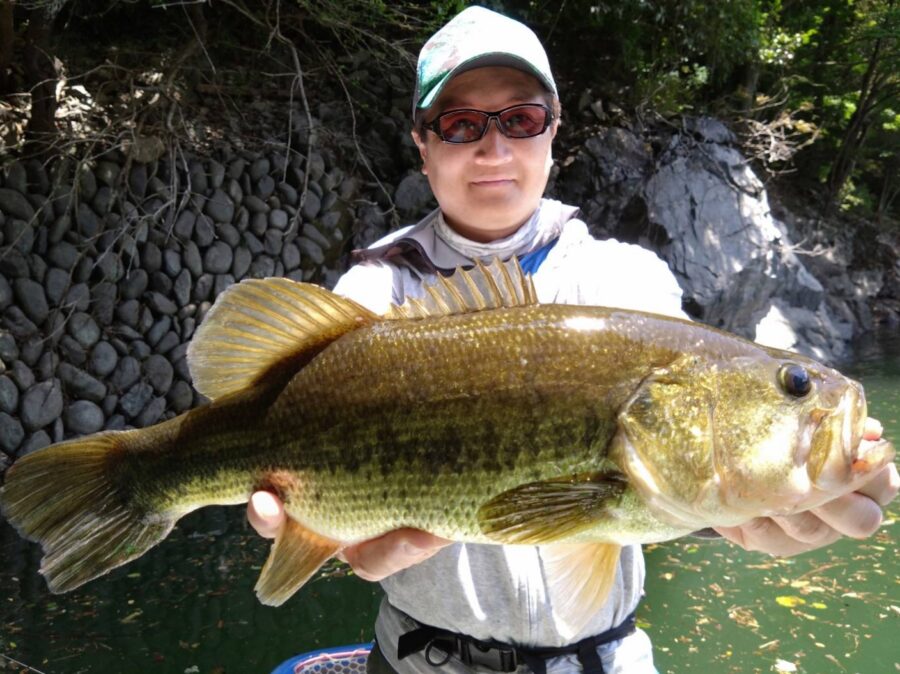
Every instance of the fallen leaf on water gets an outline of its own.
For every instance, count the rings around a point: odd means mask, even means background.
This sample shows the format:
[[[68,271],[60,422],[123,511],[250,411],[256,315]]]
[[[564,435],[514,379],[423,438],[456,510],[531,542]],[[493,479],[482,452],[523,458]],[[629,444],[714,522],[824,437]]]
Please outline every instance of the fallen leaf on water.
[[[795,596],[780,596],[776,597],[776,603],[782,606],[791,608],[802,605],[806,603],[805,599]]]
[[[777,672],[798,672],[797,668],[795,664],[781,659],[778,659],[772,669]]]
[[[123,624],[128,624],[135,621],[138,617],[142,615],[143,611],[139,609],[128,615],[120,621]]]

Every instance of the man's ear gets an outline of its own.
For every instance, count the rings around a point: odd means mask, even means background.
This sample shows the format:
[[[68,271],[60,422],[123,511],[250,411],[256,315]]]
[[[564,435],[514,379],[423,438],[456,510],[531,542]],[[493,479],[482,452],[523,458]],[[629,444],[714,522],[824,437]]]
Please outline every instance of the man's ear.
[[[425,141],[419,134],[418,130],[412,129],[411,134],[412,138],[418,149],[422,160],[422,166],[421,170],[424,175],[427,175],[427,149]]]

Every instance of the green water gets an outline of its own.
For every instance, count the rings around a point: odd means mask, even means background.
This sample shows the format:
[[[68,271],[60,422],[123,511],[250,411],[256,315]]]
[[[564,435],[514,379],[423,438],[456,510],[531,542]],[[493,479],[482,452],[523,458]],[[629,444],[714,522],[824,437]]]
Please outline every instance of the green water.
[[[203,510],[184,519],[169,538],[145,557],[75,592],[59,596],[49,594],[37,572],[38,547],[22,542],[5,522],[0,522],[0,672],[37,671],[49,674],[113,674],[139,672],[218,674],[266,673],[292,655],[309,649],[368,640],[380,595],[376,586],[336,572],[312,582],[282,608],[265,608],[256,602],[252,588],[267,552],[267,544],[249,531],[240,508]],[[793,559],[773,559],[720,542],[688,541],[647,547],[647,595],[638,619],[653,638],[659,672],[764,673],[773,672],[887,674],[900,672],[900,562],[897,557],[900,507],[894,505],[878,535],[865,541],[842,541],[826,549]],[[862,379],[870,401],[870,413],[884,422],[886,436],[900,439],[900,337],[894,335],[861,347],[857,361],[846,369]]]

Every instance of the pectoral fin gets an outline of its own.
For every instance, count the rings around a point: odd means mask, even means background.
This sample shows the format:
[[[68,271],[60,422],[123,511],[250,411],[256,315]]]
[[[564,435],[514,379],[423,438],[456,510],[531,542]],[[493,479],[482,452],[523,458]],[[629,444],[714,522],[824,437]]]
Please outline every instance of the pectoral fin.
[[[594,543],[579,544],[558,544],[541,547],[540,552],[548,582],[550,600],[554,618],[558,628],[563,636],[570,638],[582,631],[589,621],[602,607],[606,601],[616,577],[621,547],[616,544]]]
[[[255,587],[258,598],[264,605],[279,606],[289,598],[330,558],[340,550],[341,544],[336,541],[321,536],[307,529],[289,517],[275,541]]]
[[[499,543],[540,545],[565,539],[590,527],[600,519],[609,515],[609,508],[614,507],[627,485],[623,476],[617,473],[597,473],[554,480],[529,483],[501,493],[480,507],[478,515],[479,524],[483,533]]]

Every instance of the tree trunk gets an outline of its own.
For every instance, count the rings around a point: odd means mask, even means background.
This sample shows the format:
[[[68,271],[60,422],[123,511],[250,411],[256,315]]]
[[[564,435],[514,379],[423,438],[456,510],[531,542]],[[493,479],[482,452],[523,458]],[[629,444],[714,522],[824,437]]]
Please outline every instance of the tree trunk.
[[[26,85],[31,94],[31,114],[26,130],[26,153],[46,154],[56,139],[55,113],[57,108],[56,89],[58,74],[54,57],[48,53],[48,43],[51,27],[51,19],[45,11],[36,9],[29,12],[23,55]]]

